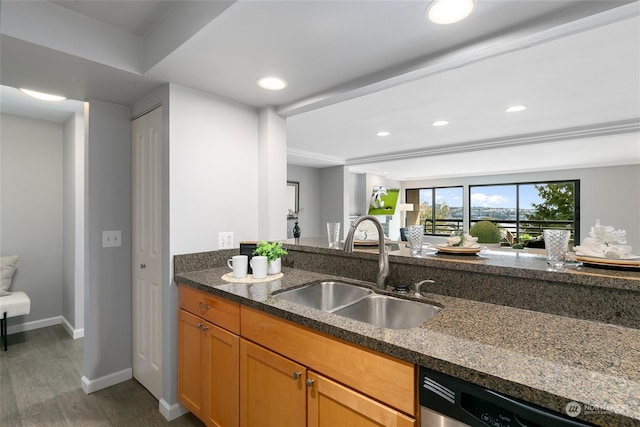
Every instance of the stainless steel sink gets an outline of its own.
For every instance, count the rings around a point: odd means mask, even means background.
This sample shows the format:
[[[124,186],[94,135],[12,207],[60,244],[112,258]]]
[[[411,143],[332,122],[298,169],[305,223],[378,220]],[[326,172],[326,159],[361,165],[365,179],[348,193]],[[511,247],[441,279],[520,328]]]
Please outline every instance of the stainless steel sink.
[[[420,325],[438,313],[442,309],[430,304],[397,298],[390,296],[378,294],[369,289],[341,282],[325,281],[308,284],[302,287],[274,294],[274,297],[357,320],[379,327],[393,329],[409,329]]]
[[[441,310],[440,308],[429,304],[401,299],[389,296],[374,294],[333,312],[336,314],[384,328],[395,329],[407,329],[419,326],[427,320],[434,316]]]
[[[372,294],[373,290],[340,282],[327,281],[308,284],[302,287],[283,292],[274,296],[278,298],[287,300],[320,310],[330,312],[359,300],[368,295]]]

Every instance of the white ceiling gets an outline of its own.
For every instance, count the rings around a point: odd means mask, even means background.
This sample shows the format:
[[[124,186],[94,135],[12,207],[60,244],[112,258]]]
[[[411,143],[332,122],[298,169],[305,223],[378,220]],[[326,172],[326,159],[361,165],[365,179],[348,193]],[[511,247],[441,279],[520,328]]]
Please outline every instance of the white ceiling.
[[[83,113],[84,103],[76,100],[65,100],[61,102],[57,102],[45,101],[34,98],[15,88],[7,86],[0,86],[0,113],[11,114],[21,116],[31,117],[60,123],[64,123],[75,113]]]
[[[0,84],[59,93],[81,100],[92,98],[129,105],[163,83],[174,82],[257,107],[272,105],[287,119],[290,163],[318,166],[344,163],[365,172],[384,173],[401,180],[468,174],[506,173],[515,171],[507,154],[540,153],[544,146],[563,156],[564,162],[535,161],[537,170],[616,164],[640,163],[640,5],[638,1],[531,0],[478,0],[476,9],[469,19],[446,27],[426,22],[423,14],[430,1],[246,1],[228,2],[186,1],[79,1],[27,2],[1,0]],[[255,85],[256,79],[267,74],[278,74],[290,83],[282,92],[266,92]],[[508,166],[477,160],[497,149]],[[507,116],[503,108],[514,103],[526,103],[527,111]],[[64,24],[62,29],[42,22],[47,15]],[[430,122],[444,118],[452,124],[435,129]],[[622,134],[615,145],[601,135]],[[391,131],[389,138],[375,137],[377,130]],[[2,112],[10,101],[2,91]],[[576,147],[581,147],[581,156],[574,155]],[[586,136],[579,144],[572,140]]]

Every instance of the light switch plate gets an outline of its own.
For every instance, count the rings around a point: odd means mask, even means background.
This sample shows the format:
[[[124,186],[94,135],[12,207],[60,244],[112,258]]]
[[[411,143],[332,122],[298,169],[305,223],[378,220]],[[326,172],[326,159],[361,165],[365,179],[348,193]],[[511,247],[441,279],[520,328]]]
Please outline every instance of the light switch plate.
[[[234,240],[234,233],[232,232],[219,232],[218,235],[218,249],[228,249],[233,248]]]
[[[113,231],[102,231],[102,248],[111,247],[120,247],[122,244],[121,230],[117,230]]]

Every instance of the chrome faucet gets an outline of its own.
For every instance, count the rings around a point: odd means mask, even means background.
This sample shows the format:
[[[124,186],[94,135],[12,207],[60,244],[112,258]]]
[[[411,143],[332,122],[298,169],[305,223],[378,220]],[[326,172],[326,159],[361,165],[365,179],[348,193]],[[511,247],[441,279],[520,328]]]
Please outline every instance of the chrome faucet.
[[[367,220],[371,221],[376,227],[378,231],[379,261],[379,271],[377,277],[377,286],[381,289],[385,289],[385,281],[389,274],[389,269],[388,252],[384,243],[385,236],[381,224],[376,217],[369,215],[365,215],[357,218],[353,223],[345,239],[344,248],[344,253],[352,253],[354,249],[354,237],[357,226],[364,221]]]
[[[422,296],[421,291],[421,286],[426,283],[435,283],[433,280],[427,279],[414,284],[414,286],[413,284],[415,290],[414,297],[419,298],[423,297]]]

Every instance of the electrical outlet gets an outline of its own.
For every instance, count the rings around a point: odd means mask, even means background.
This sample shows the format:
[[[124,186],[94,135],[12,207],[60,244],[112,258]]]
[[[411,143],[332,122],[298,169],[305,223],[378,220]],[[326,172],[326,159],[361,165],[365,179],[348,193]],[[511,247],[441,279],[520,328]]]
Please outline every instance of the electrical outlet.
[[[233,248],[234,242],[234,233],[232,232],[219,232],[218,235],[218,249],[228,249]]]
[[[120,247],[122,244],[121,230],[117,230],[113,231],[102,231],[102,248],[111,247]]]

